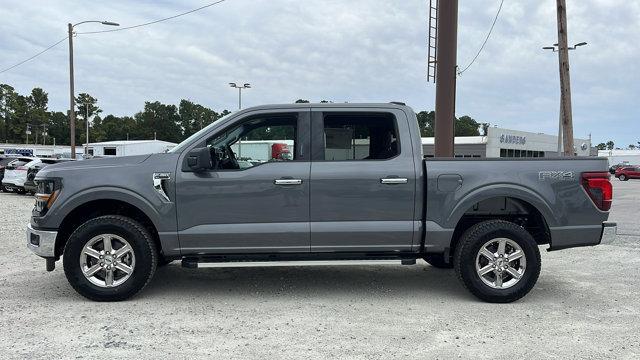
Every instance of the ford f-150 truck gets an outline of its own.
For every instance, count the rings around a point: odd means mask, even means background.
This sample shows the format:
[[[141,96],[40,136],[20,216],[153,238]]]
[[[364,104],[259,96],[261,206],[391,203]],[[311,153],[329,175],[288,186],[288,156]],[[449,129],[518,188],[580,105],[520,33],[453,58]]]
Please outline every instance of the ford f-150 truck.
[[[541,267],[539,246],[546,245],[550,251],[613,241],[617,226],[607,221],[613,195],[605,158],[546,159],[497,159],[423,158],[421,136],[414,110],[402,104],[314,104],[261,106],[236,112],[211,124],[166,153],[64,163],[48,166],[37,174],[36,204],[27,230],[27,247],[45,260],[49,272],[62,257],[65,275],[73,288],[82,295],[96,301],[115,301],[129,298],[146,287],[157,267],[179,259],[184,267],[193,268],[204,262],[326,260],[396,260],[408,266],[421,259],[438,268],[454,268],[463,285],[480,299],[491,302],[511,302],[527,294],[536,283]],[[291,159],[281,159],[240,167],[232,147],[239,141],[277,140],[293,142]]]

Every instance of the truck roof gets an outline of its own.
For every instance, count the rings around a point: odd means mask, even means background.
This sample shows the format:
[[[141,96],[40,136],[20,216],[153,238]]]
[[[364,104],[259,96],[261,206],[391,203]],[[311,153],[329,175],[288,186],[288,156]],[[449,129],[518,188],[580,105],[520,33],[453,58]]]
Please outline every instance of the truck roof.
[[[306,108],[310,107],[315,108],[375,108],[402,109],[411,109],[410,107],[399,102],[393,102],[389,103],[304,103],[282,104],[277,104],[261,105],[243,109],[242,112],[256,110],[280,109],[289,108]]]

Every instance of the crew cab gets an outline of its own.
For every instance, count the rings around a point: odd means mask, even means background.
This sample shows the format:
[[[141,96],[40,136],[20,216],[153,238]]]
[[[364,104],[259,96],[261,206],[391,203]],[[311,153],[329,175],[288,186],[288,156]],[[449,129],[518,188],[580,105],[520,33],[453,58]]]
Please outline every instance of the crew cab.
[[[36,204],[27,231],[27,247],[46,260],[47,270],[54,270],[56,261],[63,257],[64,272],[72,288],[87,298],[100,301],[115,301],[130,298],[149,283],[157,267],[177,259],[188,269],[207,262],[305,260],[395,260],[409,266],[421,258],[437,268],[454,268],[465,287],[483,301],[511,303],[531,291],[541,271],[539,246],[554,250],[613,242],[617,224],[607,222],[613,194],[605,158],[527,159],[423,158],[420,132],[414,111],[405,104],[313,104],[260,106],[230,114],[203,129],[166,153],[65,163],[48,166],[37,174]],[[243,141],[262,140],[290,143],[291,158],[239,165],[234,149]]]

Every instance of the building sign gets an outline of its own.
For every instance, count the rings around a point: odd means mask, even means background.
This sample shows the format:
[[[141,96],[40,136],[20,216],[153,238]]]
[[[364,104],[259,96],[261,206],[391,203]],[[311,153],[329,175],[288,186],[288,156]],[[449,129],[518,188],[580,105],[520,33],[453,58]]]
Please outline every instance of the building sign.
[[[507,135],[503,134],[500,137],[500,143],[510,144],[525,145],[526,143],[526,136]]]

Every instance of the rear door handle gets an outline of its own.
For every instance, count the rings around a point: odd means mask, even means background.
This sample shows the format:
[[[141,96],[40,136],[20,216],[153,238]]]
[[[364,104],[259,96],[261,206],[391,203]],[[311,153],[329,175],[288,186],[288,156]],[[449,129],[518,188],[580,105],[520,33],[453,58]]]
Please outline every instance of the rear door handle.
[[[408,183],[408,179],[406,178],[382,178],[380,180],[382,184],[391,184],[389,185],[398,184],[406,184]]]
[[[275,185],[282,185],[286,186],[295,185],[300,185],[302,184],[302,180],[300,179],[277,179],[273,181]]]

